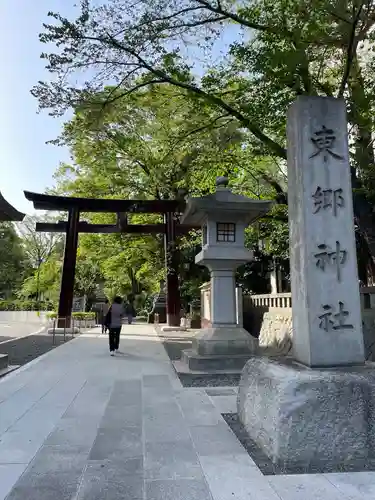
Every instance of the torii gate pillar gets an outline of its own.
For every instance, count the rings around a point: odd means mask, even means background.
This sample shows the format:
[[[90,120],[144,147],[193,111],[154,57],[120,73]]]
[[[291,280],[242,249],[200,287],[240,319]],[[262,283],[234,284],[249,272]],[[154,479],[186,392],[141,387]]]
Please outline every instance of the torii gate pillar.
[[[69,210],[68,222],[67,226],[63,266],[61,282],[59,303],[58,312],[58,327],[70,327],[71,314],[73,302],[74,286],[76,263],[78,240],[78,228],[80,212],[76,207]]]
[[[168,211],[165,215],[166,230],[165,235],[165,248],[166,274],[167,322],[168,326],[180,326],[180,311],[181,307],[179,285],[179,252],[176,246],[176,222],[174,213]]]

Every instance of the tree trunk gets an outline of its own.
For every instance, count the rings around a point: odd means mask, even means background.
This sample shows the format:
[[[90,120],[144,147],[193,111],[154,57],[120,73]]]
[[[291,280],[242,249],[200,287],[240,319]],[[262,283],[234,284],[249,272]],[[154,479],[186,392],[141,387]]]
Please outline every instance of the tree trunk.
[[[375,182],[374,153],[372,137],[372,121],[371,102],[365,91],[365,84],[361,72],[361,68],[357,58],[358,57],[354,57],[348,82],[349,96],[349,121],[352,125],[354,140],[355,151],[354,155],[355,161],[355,166],[352,170],[353,198],[354,212],[361,236],[366,240],[366,245],[362,240],[361,245],[367,247],[360,258],[365,259],[367,254],[367,264],[366,266],[373,278],[375,275],[375,219],[373,211],[373,205],[369,199],[364,193],[375,193]],[[364,261],[360,273],[363,274]]]

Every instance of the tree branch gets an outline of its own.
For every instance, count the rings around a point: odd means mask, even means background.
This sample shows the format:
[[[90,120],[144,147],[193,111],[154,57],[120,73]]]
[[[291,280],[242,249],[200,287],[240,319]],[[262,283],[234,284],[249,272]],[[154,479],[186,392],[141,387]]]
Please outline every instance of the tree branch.
[[[235,22],[242,25],[255,30],[260,31],[273,33],[280,36],[280,31],[278,27],[272,28],[274,27],[259,24],[248,20],[244,18],[222,8],[221,4],[219,2],[217,7],[212,6],[208,1],[204,0],[194,0],[203,6],[208,10],[212,12],[220,15],[224,15],[228,19],[230,19]]]
[[[342,98],[344,93],[349,76],[357,46],[357,43],[355,39],[356,30],[360,17],[363,7],[363,2],[359,8],[357,13],[354,17],[354,12],[355,6],[353,6],[353,15],[354,19],[353,20],[349,41],[347,49],[347,54],[345,67],[343,75],[337,97]]]
[[[189,23],[184,23],[176,24],[162,28],[161,31],[172,30],[183,28],[193,28],[204,25],[222,21],[228,18],[226,17],[228,16],[218,16],[220,17],[204,19],[200,21],[197,21]]]
[[[189,7],[181,10],[175,13],[165,16],[148,19],[142,22],[137,25],[137,28],[141,27],[150,23],[159,22],[164,22],[175,18],[181,15],[181,14],[185,14],[191,12],[205,9],[205,6],[198,6],[194,7]]]
[[[120,43],[109,34],[107,39],[101,38],[90,37],[90,39],[98,41],[102,43],[109,44],[127,53],[139,61],[143,68],[148,70],[152,74],[159,78],[155,81],[145,82],[126,93],[125,95],[143,86],[153,83],[168,83],[174,86],[181,88],[190,92],[218,107],[223,109],[236,118],[247,127],[250,132],[259,140],[265,144],[275,155],[286,159],[286,150],[281,146],[261,131],[257,126],[252,123],[250,119],[221,99],[213,95],[206,92],[200,88],[193,84],[179,81],[169,75],[160,69],[155,68],[144,59],[131,48]]]

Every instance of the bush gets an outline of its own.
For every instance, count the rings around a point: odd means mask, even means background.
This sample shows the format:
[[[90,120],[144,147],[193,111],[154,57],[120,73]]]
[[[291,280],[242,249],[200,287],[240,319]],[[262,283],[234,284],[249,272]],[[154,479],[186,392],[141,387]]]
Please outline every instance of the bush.
[[[74,312],[73,311],[72,316],[73,319],[82,321],[83,320],[93,320],[97,317],[95,312]],[[50,319],[56,319],[57,317],[57,313],[55,312],[51,312],[47,313],[47,318]]]
[[[92,320],[96,318],[96,313],[94,312],[73,312],[72,315],[73,318],[77,320]]]
[[[143,317],[148,318],[149,312],[149,311],[145,309],[141,309],[143,310],[140,310],[137,314],[138,319],[139,317]]]
[[[45,311],[52,310],[55,305],[51,302],[47,302],[31,300],[0,300],[0,311]]]

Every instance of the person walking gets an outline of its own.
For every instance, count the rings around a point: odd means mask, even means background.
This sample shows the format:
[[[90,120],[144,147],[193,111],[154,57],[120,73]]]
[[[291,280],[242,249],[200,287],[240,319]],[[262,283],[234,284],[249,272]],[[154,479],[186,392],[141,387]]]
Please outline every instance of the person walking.
[[[109,329],[109,345],[110,355],[113,356],[119,350],[120,336],[122,324],[122,320],[125,314],[123,303],[121,297],[117,296],[114,299],[112,304],[108,311],[106,318],[106,324]]]
[[[108,328],[108,327],[106,324],[106,317],[110,307],[109,301],[110,300],[106,299],[105,302],[102,307],[101,314],[101,320],[102,330],[102,334],[104,334],[107,332]]]
[[[133,319],[136,315],[136,312],[133,303],[134,302],[128,301],[127,305],[126,303],[125,311],[128,321],[129,326],[131,324],[132,324]]]

